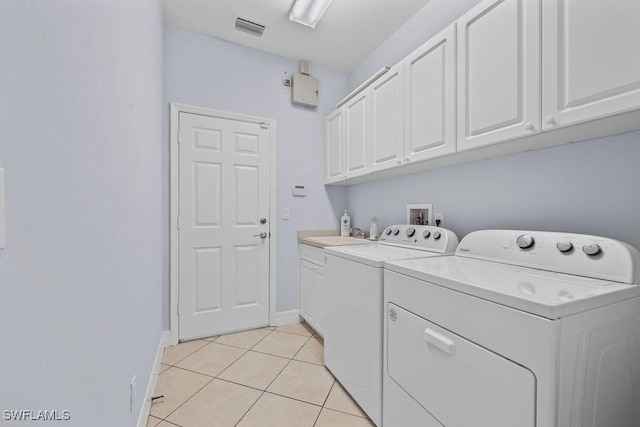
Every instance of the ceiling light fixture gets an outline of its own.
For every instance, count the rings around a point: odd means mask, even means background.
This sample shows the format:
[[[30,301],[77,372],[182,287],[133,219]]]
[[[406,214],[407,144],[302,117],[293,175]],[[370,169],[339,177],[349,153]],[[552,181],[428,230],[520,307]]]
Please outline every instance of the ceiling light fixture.
[[[290,20],[310,27],[315,28],[317,24],[333,0],[296,0],[294,5],[290,13]]]

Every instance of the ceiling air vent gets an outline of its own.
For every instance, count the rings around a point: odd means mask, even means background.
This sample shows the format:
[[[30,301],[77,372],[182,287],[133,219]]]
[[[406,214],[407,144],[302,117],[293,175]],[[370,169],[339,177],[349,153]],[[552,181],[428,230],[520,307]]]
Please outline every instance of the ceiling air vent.
[[[237,16],[235,27],[237,30],[241,31],[260,37],[262,36],[264,32],[266,27],[257,23],[248,20]]]

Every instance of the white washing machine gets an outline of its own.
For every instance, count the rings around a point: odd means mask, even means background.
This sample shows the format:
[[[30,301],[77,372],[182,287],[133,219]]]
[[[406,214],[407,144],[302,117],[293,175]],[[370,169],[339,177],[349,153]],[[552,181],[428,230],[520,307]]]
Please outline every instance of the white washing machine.
[[[595,236],[549,232],[489,230],[471,233],[461,241],[453,257],[388,262],[385,269],[384,396],[383,414],[385,427],[421,426],[474,427],[640,427],[640,258],[637,250],[619,241]]]
[[[380,426],[382,422],[382,351],[384,310],[383,301],[383,274],[385,261],[391,260],[439,256],[453,253],[458,243],[456,235],[448,229],[426,226],[395,225],[384,230],[378,243],[370,245],[333,247],[326,248],[325,281],[325,316],[324,359],[326,365],[376,425]]]

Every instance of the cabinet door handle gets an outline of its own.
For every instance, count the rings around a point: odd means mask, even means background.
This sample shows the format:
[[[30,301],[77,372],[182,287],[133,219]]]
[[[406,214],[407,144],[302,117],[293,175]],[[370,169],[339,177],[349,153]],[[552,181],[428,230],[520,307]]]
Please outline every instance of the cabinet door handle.
[[[525,125],[525,129],[528,130],[534,130],[534,126],[533,123],[529,122],[528,121]]]
[[[545,119],[545,123],[549,125],[555,125],[556,123],[556,121],[554,117],[553,116],[549,116]]]
[[[445,353],[449,355],[453,355],[455,350],[455,343],[451,339],[447,338],[440,334],[426,327],[424,334],[424,338],[427,343],[432,345]]]

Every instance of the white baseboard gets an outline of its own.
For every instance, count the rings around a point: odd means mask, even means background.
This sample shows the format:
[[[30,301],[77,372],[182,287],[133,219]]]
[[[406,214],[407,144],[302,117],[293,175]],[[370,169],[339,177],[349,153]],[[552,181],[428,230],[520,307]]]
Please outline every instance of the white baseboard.
[[[270,322],[270,326],[281,326],[294,323],[298,323],[302,320],[299,314],[299,309],[292,310],[283,312],[276,312]]]
[[[152,371],[147,388],[138,420],[137,427],[147,427],[148,419],[150,413],[151,403],[151,399],[156,388],[157,384],[160,367],[165,346],[170,345],[171,338],[171,334],[168,330],[162,332],[159,343]]]

